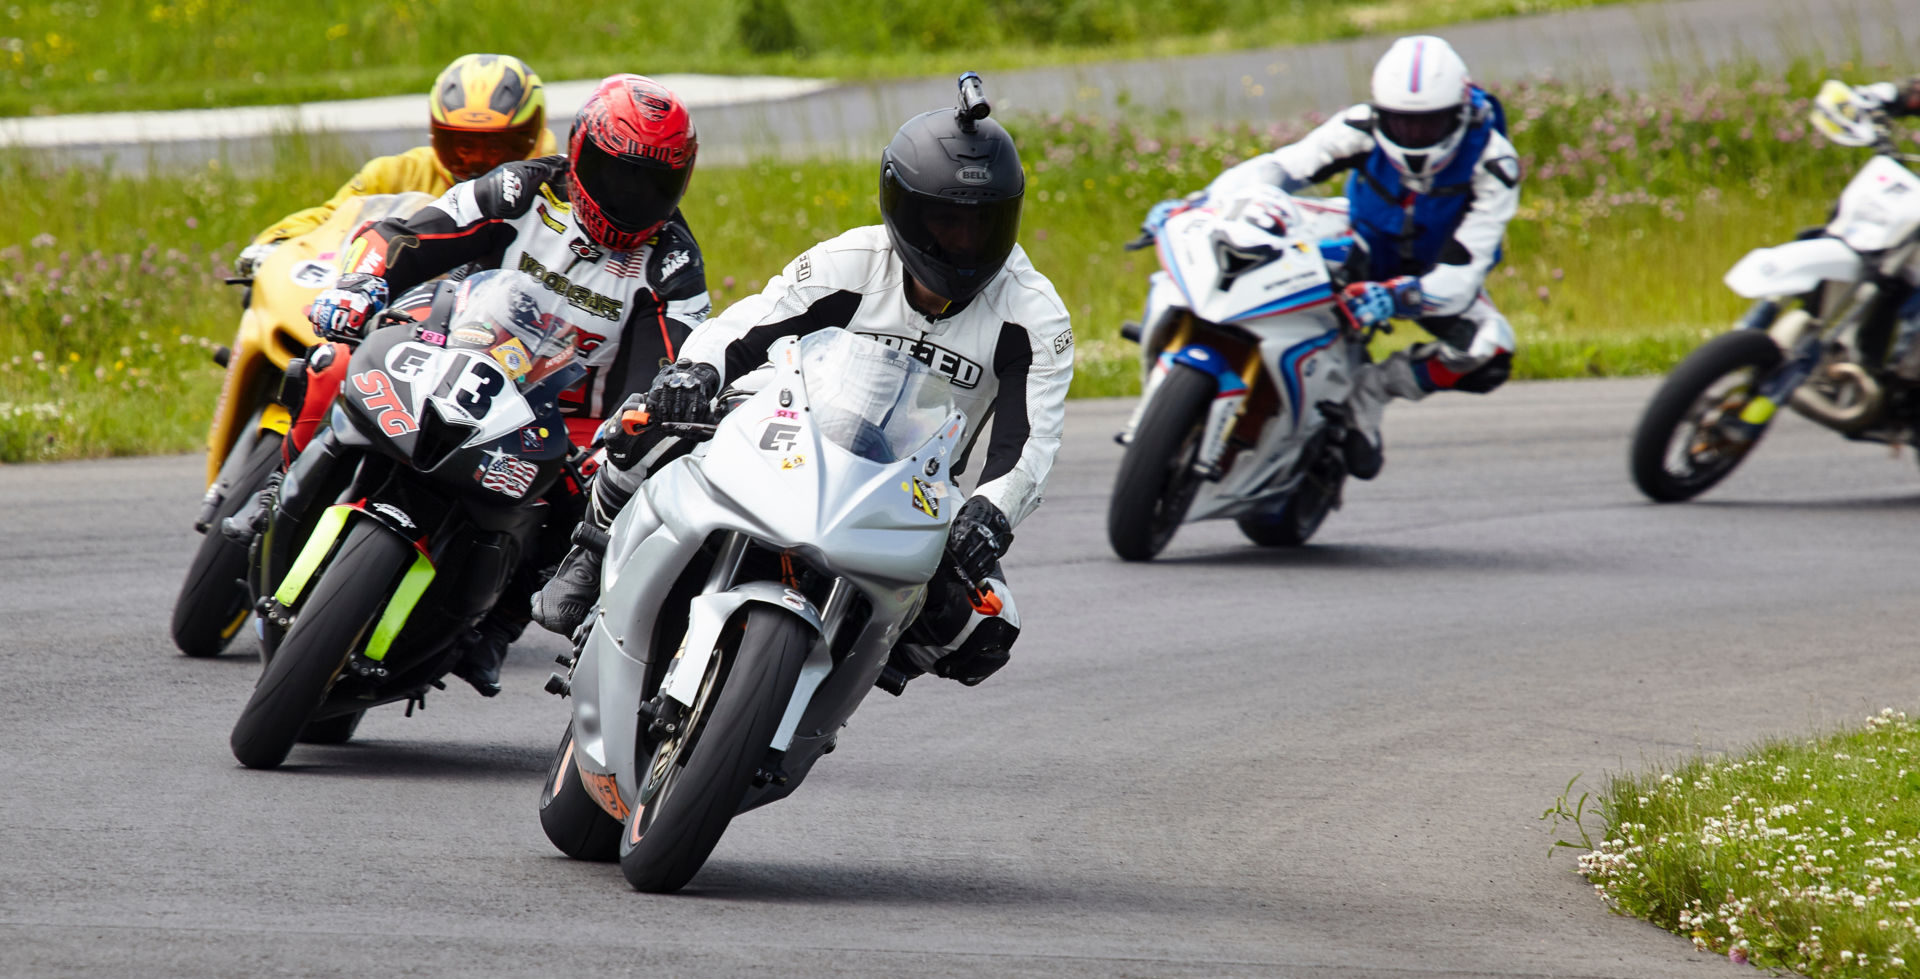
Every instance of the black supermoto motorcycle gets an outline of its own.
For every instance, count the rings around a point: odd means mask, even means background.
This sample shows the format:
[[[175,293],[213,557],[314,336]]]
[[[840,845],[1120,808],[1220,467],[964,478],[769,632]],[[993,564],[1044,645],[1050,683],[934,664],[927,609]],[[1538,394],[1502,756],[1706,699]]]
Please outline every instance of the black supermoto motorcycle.
[[[339,743],[349,739],[367,708],[406,700],[410,710],[452,668],[459,653],[457,642],[496,603],[546,521],[574,519],[542,499],[564,475],[580,480],[558,397],[586,373],[577,362],[565,301],[522,272],[495,269],[440,288],[424,321],[376,330],[354,350],[327,428],[287,471],[268,528],[252,545],[249,582],[260,616],[263,673],[230,735],[232,753],[247,768],[280,766],[296,742]],[[306,364],[295,362],[279,397],[283,404],[301,404]]]

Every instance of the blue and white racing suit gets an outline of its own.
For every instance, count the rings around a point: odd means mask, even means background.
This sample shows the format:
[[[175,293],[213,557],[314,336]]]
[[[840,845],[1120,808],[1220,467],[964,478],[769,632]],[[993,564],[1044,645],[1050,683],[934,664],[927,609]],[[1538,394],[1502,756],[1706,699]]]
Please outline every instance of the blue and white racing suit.
[[[1358,380],[1355,404],[1376,444],[1380,410],[1389,396],[1416,400],[1437,389],[1489,392],[1506,380],[1516,344],[1513,329],[1484,293],[1484,280],[1500,260],[1505,226],[1517,210],[1521,172],[1516,152],[1505,136],[1498,102],[1476,88],[1471,90],[1475,112],[1467,134],[1452,160],[1418,186],[1411,186],[1376,145],[1374,109],[1368,104],[1354,105],[1294,143],[1236,165],[1220,175],[1207,189],[1210,197],[1254,184],[1277,185],[1290,194],[1345,171],[1353,230],[1369,247],[1372,279],[1383,280],[1402,275],[1418,276],[1423,298],[1419,324],[1437,339],[1391,355]]]

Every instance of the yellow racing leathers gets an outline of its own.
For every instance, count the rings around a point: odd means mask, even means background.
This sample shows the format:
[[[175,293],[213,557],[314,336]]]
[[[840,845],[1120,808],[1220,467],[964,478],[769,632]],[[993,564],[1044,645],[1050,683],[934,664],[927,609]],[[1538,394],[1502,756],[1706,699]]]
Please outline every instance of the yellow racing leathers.
[[[369,161],[325,203],[289,214],[257,235],[252,244],[269,244],[302,234],[323,224],[342,203],[352,197],[417,191],[438,197],[446,192],[455,182],[446,168],[442,165],[431,146],[420,146],[396,155],[378,157]],[[558,153],[556,141],[551,131],[543,129],[529,160]]]

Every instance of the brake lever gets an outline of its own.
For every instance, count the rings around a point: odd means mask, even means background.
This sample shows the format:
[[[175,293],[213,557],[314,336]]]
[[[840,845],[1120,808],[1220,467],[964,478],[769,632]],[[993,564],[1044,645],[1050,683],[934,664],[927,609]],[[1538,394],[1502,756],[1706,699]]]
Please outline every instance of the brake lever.
[[[1143,232],[1140,237],[1123,245],[1123,250],[1131,252],[1140,250],[1150,247],[1155,243],[1156,239],[1153,234]]]

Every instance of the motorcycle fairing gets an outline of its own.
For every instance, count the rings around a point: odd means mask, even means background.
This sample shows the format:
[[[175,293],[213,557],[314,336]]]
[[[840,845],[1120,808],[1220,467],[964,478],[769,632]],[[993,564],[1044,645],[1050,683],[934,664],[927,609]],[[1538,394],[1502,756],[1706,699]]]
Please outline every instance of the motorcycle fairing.
[[[1920,178],[1892,158],[1882,155],[1871,159],[1844,189],[1834,218],[1826,228],[1829,234],[1862,253],[1874,253],[1902,244],[1920,232]]]
[[[1259,200],[1224,203],[1224,214],[1211,207],[1195,208],[1172,217],[1155,241],[1162,265],[1194,313],[1207,321],[1226,323],[1300,311],[1332,302],[1331,276],[1316,244],[1276,234],[1257,224]]]
[[[1836,237],[1815,237],[1750,251],[1726,274],[1723,281],[1736,294],[1752,299],[1776,298],[1803,294],[1829,281],[1854,282],[1864,276],[1865,266],[1860,253]]]
[[[926,584],[940,558],[957,499],[944,477],[966,424],[957,410],[924,444],[891,463],[871,462],[827,438],[815,422],[793,338],[784,338],[768,352],[775,369],[769,383],[722,419],[712,440],[653,473],[613,523],[603,565],[601,602],[572,677],[576,763],[584,777],[618,776],[621,797],[629,806],[638,793],[635,706],[646,699],[649,667],[668,651],[650,649],[669,592],[708,542],[740,535],[768,548],[783,548],[859,590],[873,607],[867,624],[838,666],[819,641],[803,668],[800,686],[786,708],[775,740],[787,743],[788,784],[754,790],[743,807],[762,804],[790,792],[884,667],[886,653],[924,599]],[[820,612],[803,596],[767,582],[744,582],[691,601],[686,639],[681,656],[709,657],[716,638],[746,604],[774,604],[820,631]],[[705,671],[684,662],[669,668],[682,696],[690,696]],[[935,492],[936,514],[915,507],[916,489]],[[713,581],[727,578],[733,569],[718,568]]]

